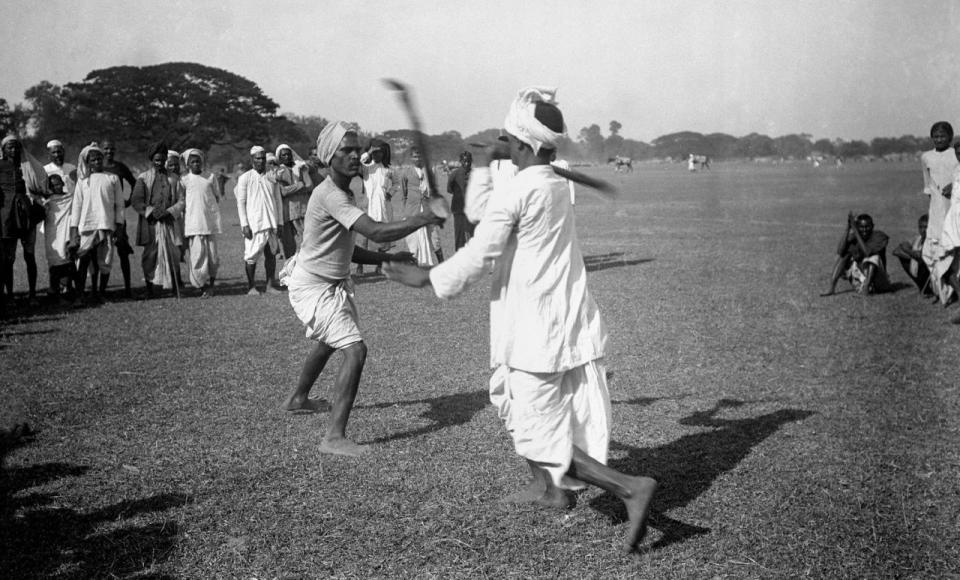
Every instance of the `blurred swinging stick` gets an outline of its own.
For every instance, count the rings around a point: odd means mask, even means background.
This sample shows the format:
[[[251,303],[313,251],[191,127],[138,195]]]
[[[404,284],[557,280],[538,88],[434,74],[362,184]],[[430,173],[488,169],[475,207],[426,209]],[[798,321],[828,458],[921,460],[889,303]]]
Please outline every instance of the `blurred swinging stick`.
[[[419,151],[424,164],[424,170],[426,175],[430,197],[428,203],[432,212],[439,217],[446,218],[450,216],[451,212],[447,200],[440,195],[430,161],[427,147],[426,138],[422,130],[420,118],[410,96],[410,92],[406,85],[395,79],[381,79],[388,88],[397,92],[401,104],[408,117],[415,136],[415,144]]]

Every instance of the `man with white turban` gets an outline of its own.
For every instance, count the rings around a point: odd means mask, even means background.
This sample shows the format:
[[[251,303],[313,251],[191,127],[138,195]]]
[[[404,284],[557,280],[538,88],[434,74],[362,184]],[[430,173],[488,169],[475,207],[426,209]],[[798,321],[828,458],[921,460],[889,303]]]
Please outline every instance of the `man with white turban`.
[[[65,162],[65,149],[63,143],[58,140],[51,140],[46,144],[50,162],[43,167],[48,176],[56,174],[60,176],[64,184],[64,192],[68,195],[72,195],[76,186],[77,174],[77,167],[71,163]]]
[[[179,267],[182,238],[178,237],[175,221],[183,215],[185,205],[180,177],[167,171],[168,146],[160,141],[147,154],[153,166],[138,176],[131,197],[131,205],[138,214],[137,246],[143,246],[142,263],[148,298],[153,298],[155,285],[168,290],[179,286]]]
[[[385,260],[408,260],[413,257],[408,253],[386,254],[367,250],[356,245],[353,237],[358,233],[377,243],[396,241],[429,224],[442,223],[443,219],[433,214],[429,208],[400,222],[377,222],[358,207],[348,184],[360,173],[360,145],[355,128],[343,122],[331,121],[322,129],[317,142],[317,157],[330,169],[330,175],[315,188],[307,204],[302,245],[291,274],[287,279],[290,303],[306,329],[306,337],[316,342],[304,363],[297,386],[283,408],[295,412],[316,412],[328,406],[323,400],[309,398],[309,393],[331,355],[340,350],[343,354],[335,383],[329,426],[320,447],[320,452],[356,456],[364,452],[365,448],[346,438],[345,429],[358,389],[367,351],[358,327],[358,314],[354,299],[354,287],[350,274],[350,263],[381,265]]]
[[[109,280],[113,258],[116,232],[125,227],[122,187],[117,176],[102,171],[103,152],[96,143],[85,147],[80,153],[77,174],[77,181],[71,213],[70,224],[71,248],[79,257],[76,285],[77,291],[82,297],[88,268],[92,260],[96,260],[100,280],[90,280],[94,302],[101,302]]]
[[[303,228],[303,218],[308,200],[314,184],[310,176],[306,162],[289,146],[282,143],[276,150],[276,157],[278,161],[276,173],[280,188],[283,226],[280,239],[284,255],[289,258],[295,255],[299,249],[302,240]]]
[[[652,478],[629,476],[606,466],[611,410],[603,359],[608,333],[586,283],[586,272],[576,233],[574,214],[566,181],[555,173],[549,164],[565,126],[552,89],[535,87],[519,92],[505,121],[510,157],[520,171],[489,202],[472,238],[456,255],[429,270],[403,264],[386,264],[383,269],[388,277],[413,287],[431,286],[438,297],[448,299],[460,294],[473,283],[486,277],[492,260],[494,266],[491,293],[491,365],[495,370],[490,382],[490,397],[513,438],[516,451],[528,461],[533,477],[527,489],[506,498],[510,501],[528,501],[554,507],[567,507],[570,501],[563,489],[577,489],[587,482],[613,493],[625,503],[630,521],[624,548],[632,551],[644,534],[649,504],[657,485]],[[478,160],[475,179],[490,185],[489,168]]]
[[[0,140],[0,305],[5,300],[4,295],[12,299],[14,266],[18,240],[21,245],[28,278],[30,307],[39,306],[36,296],[37,268],[35,256],[37,213],[37,203],[48,194],[47,175],[40,163],[23,149],[18,136],[9,135]]]
[[[245,268],[248,284],[248,295],[255,296],[261,295],[254,285],[256,266],[259,256],[263,256],[266,275],[266,294],[280,294],[275,285],[276,255],[279,251],[278,233],[282,228],[282,213],[280,187],[273,173],[267,170],[267,153],[262,146],[253,146],[250,151],[253,167],[239,177],[235,189],[239,218],[244,239],[244,256]]]
[[[361,156],[360,176],[362,180],[363,193],[368,202],[366,211],[374,221],[385,222],[393,221],[392,192],[394,185],[394,179],[390,164],[390,157],[391,151],[388,143],[380,139],[375,138],[370,140],[365,151]],[[392,243],[383,243],[378,246],[379,253],[387,253],[392,247]],[[365,238],[360,241],[360,245],[365,249],[369,249],[369,240]],[[357,265],[357,274],[363,274],[363,265]],[[380,268],[376,267],[375,273],[380,274]]]
[[[184,228],[189,250],[189,278],[192,285],[201,290],[203,297],[213,296],[213,289],[219,265],[217,237],[222,231],[219,203],[222,195],[215,174],[208,177],[201,176],[205,156],[197,149],[189,149],[183,153],[182,158],[186,161],[187,173],[181,180],[184,189],[185,201]]]

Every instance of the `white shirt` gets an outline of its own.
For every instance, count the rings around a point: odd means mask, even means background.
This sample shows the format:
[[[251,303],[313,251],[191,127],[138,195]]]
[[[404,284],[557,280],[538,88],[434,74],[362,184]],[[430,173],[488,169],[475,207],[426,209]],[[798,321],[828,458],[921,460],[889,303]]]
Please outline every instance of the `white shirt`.
[[[207,235],[213,235],[222,233],[220,212],[218,204],[219,200],[216,193],[215,176],[206,177],[190,173],[180,179],[185,191],[184,236]]]
[[[44,228],[44,245],[47,261],[50,266],[56,266],[68,263],[69,259],[66,247],[69,240],[71,215],[74,196],[66,194],[64,195],[53,195],[42,202],[45,209]]]
[[[77,227],[79,233],[89,233],[98,230],[108,230],[113,231],[125,223],[124,214],[124,202],[119,178],[112,174],[100,172],[92,174],[86,178],[79,180],[76,186],[71,214],[70,227]]]
[[[241,227],[249,226],[253,233],[277,228],[281,215],[281,198],[279,185],[269,178],[269,172],[260,175],[255,169],[250,169],[239,177],[235,190]]]
[[[921,159],[924,181],[924,194],[930,197],[930,203],[928,212],[929,222],[928,220],[927,238],[933,240],[939,240],[943,226],[944,218],[950,206],[950,199],[944,197],[941,193],[944,187],[953,181],[953,172],[960,165],[952,146],[943,151],[930,150],[923,153]]]
[[[391,203],[387,197],[393,186],[390,170],[379,163],[373,162],[368,165],[361,165],[364,191],[368,198],[368,207],[367,212],[372,219],[381,222],[392,221]]]
[[[574,218],[567,185],[548,165],[537,165],[522,170],[502,190],[488,197],[486,210],[471,240],[451,258],[430,270],[430,279],[436,294],[442,298],[454,297],[485,275],[491,260],[495,262],[491,291],[491,366],[504,365],[529,372],[561,372],[603,357],[607,334],[597,306],[587,288],[585,267],[576,234]],[[490,182],[487,168],[475,168],[479,181]]]
[[[70,174],[76,175],[76,166],[66,162],[59,166],[52,162],[50,162],[43,167],[48,176],[59,175],[62,179],[64,183],[64,192],[67,194],[74,194],[76,183]]]

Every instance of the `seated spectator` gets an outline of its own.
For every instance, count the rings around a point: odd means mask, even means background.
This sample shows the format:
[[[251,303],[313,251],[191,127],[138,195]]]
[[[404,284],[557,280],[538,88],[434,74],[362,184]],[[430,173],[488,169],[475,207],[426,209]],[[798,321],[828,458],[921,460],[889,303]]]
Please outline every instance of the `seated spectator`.
[[[928,223],[928,215],[925,214],[919,218],[918,225],[919,232],[912,242],[904,241],[893,250],[892,254],[898,258],[905,272],[917,287],[920,292],[928,296],[933,294],[929,284],[930,273],[922,257],[922,248],[925,240]]]
[[[834,268],[829,289],[820,296],[829,296],[835,293],[836,285],[840,278],[846,278],[858,293],[865,295],[885,291],[889,285],[886,272],[886,248],[889,237],[881,231],[875,230],[872,218],[867,214],[861,214],[854,219],[852,212],[848,217],[847,228],[837,247],[838,259]]]

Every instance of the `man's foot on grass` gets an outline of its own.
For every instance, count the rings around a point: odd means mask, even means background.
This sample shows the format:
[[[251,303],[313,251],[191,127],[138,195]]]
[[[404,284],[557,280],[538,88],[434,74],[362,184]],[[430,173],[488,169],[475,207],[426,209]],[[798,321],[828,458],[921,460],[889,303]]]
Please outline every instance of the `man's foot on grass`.
[[[319,448],[321,453],[358,457],[364,454],[368,451],[366,446],[360,445],[346,438],[338,438],[332,439],[328,438],[324,438]]]
[[[260,296],[260,292],[255,288],[250,288],[247,293],[247,296]]]
[[[532,479],[524,488],[514,493],[501,498],[500,503],[525,504],[534,504],[550,508],[561,509],[568,509],[573,503],[570,497],[565,491],[552,486],[546,489],[543,483]]]
[[[545,491],[545,484],[537,479],[531,479],[525,486],[518,491],[505,496],[500,499],[498,503],[511,504],[522,504],[533,503],[539,498],[543,496]]]
[[[324,399],[318,398],[312,399],[308,398],[298,399],[292,397],[281,407],[285,410],[295,414],[299,414],[325,412],[330,410],[330,404]]]
[[[282,294],[283,292],[275,287],[270,283],[268,283],[266,287],[265,293],[269,295],[271,295]]]
[[[646,532],[646,524],[650,503],[657,488],[657,481],[648,477],[631,477],[630,489],[631,493],[629,498],[622,498],[627,509],[629,521],[629,529],[623,547],[623,553],[630,553],[642,539]]]

